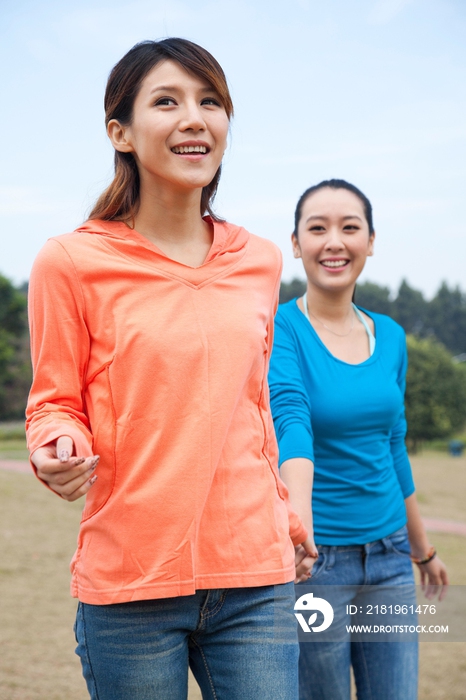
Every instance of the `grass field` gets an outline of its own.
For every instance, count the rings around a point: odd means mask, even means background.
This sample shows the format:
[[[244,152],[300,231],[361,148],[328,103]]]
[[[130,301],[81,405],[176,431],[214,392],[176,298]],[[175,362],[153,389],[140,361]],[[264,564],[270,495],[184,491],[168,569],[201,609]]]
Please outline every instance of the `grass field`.
[[[88,696],[81,675],[80,664],[74,653],[73,623],[76,604],[69,596],[68,563],[74,550],[82,503],[65,503],[46,490],[29,474],[0,471],[0,700],[87,700]],[[412,459],[423,516],[465,521],[464,503],[466,499],[466,458],[452,459],[442,454],[426,453]],[[466,643],[426,643],[421,645],[421,679],[420,700],[464,700],[466,694]],[[432,533],[431,538],[449,567],[452,583],[466,585],[466,537]],[[0,458],[23,458],[24,444],[0,443]],[[192,683],[190,700],[201,697]]]

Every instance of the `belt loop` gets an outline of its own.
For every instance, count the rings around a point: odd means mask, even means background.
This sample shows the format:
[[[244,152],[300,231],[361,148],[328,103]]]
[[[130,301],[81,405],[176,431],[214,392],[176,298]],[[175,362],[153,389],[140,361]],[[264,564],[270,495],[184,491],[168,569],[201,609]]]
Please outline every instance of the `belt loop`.
[[[326,570],[332,569],[335,563],[336,554],[337,548],[336,546],[330,546],[328,549],[328,559],[327,563],[325,567]]]
[[[390,552],[394,551],[393,543],[392,542],[390,538],[391,537],[385,537],[380,540],[384,546],[385,552]]]

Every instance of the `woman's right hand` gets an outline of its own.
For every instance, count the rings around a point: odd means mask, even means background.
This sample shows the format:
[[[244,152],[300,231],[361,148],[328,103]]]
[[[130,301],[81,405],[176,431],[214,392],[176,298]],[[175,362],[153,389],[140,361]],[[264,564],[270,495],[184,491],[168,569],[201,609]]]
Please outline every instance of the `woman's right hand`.
[[[73,456],[74,447],[73,440],[67,436],[61,436],[56,441],[35,450],[31,456],[31,460],[36,468],[38,477],[65,500],[74,501],[86,494],[98,478],[94,472],[97,466],[99,455],[94,455],[88,458]]]
[[[305,582],[311,577],[311,573],[314,563],[317,561],[319,554],[314,542],[312,531],[311,533],[303,543],[295,547],[295,564],[296,572],[295,583]]]

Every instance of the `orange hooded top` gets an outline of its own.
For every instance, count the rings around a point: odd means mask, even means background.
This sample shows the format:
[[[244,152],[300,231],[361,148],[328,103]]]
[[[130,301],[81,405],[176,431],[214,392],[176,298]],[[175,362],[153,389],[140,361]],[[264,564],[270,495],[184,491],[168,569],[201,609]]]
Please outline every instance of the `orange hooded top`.
[[[259,586],[288,582],[294,578],[294,544],[305,540],[306,530],[289,506],[287,492],[277,472],[277,447],[270,413],[267,376],[282,259],[275,245],[231,224],[214,222],[214,241],[206,261],[196,269],[170,259],[147,239],[121,222],[90,220],[74,232],[48,240],[35,262],[30,283],[30,312],[34,379],[27,410],[28,441],[31,452],[65,434],[73,438],[77,456],[100,455],[97,480],[87,495],[76,550],[72,563],[72,595],[89,604],[104,604],[193,594],[196,589]]]

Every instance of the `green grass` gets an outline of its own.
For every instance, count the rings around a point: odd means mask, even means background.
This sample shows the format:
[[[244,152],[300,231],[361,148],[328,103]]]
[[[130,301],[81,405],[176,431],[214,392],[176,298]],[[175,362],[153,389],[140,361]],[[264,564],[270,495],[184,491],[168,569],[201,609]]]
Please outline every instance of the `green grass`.
[[[76,603],[69,595],[69,562],[74,551],[83,501],[68,504],[51,493],[31,475],[0,470],[0,700],[87,700],[88,696],[81,674],[80,663],[74,653],[75,642],[72,630]],[[442,454],[426,453],[413,458],[413,468],[418,486],[422,515],[462,521],[466,520],[464,505],[466,498],[466,458],[454,459]],[[464,700],[466,683],[466,643],[426,643],[421,645],[421,663],[420,700]],[[431,533],[430,537],[448,566],[452,583],[466,585],[466,537]],[[198,688],[192,682],[189,698],[193,700],[200,698]],[[5,440],[0,446],[1,451],[5,446]]]
[[[74,657],[72,628],[76,605],[69,595],[68,563],[74,548],[82,503],[70,504],[58,498],[41,486],[32,475],[0,471],[0,646],[2,661],[0,668],[0,697],[6,700],[85,700],[88,696],[80,672],[78,659]]]
[[[28,459],[28,452],[26,444],[24,425],[24,421],[17,421],[13,422],[0,422],[0,459],[15,459],[24,460]]]
[[[26,444],[25,439],[9,439],[7,440],[0,440],[0,459],[10,460],[8,459],[27,460],[29,455]]]
[[[466,449],[466,431],[457,432],[454,436],[447,438],[432,440],[424,443],[423,446],[424,450],[430,451],[443,452],[449,452],[449,444],[451,440],[458,440],[462,442]]]
[[[0,700],[89,700],[79,660],[74,653],[75,643],[73,630],[76,602],[69,594],[69,562],[74,551],[83,501],[69,503],[62,500],[43,487],[32,475],[0,470]],[[191,678],[189,700],[197,700],[201,697],[195,683]]]
[[[0,422],[0,442],[12,440],[21,440],[25,441],[25,434],[24,421],[14,421],[10,422]]]

